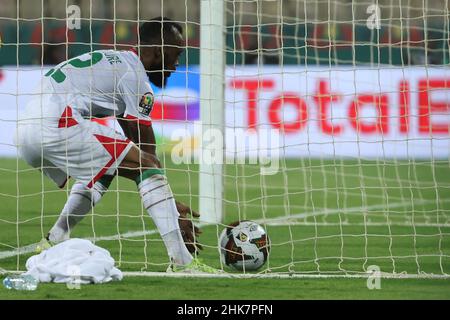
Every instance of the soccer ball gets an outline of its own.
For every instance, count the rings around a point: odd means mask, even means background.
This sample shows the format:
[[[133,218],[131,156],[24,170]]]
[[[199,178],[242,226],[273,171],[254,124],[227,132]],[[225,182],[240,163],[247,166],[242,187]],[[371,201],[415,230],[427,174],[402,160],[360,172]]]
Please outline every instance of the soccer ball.
[[[219,244],[221,251],[221,257],[222,263],[241,271],[253,271],[258,269],[264,265],[267,259],[270,249],[270,241],[266,232],[262,226],[252,221],[245,220],[240,222],[238,221],[231,224],[223,230],[219,238]]]

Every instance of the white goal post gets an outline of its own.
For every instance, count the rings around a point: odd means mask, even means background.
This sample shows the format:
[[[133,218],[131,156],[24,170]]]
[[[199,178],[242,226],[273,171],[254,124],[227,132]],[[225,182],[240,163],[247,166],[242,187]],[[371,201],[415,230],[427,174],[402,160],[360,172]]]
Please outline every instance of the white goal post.
[[[225,97],[224,92],[225,70],[225,27],[224,23],[225,15],[224,8],[226,2],[219,0],[201,0],[200,22],[201,26],[200,41],[200,108],[202,131],[200,150],[201,158],[199,169],[199,209],[202,213],[200,221],[210,223],[221,223],[223,216],[223,168],[224,154],[223,141],[214,140],[214,136],[207,133],[216,130],[223,138],[224,132]],[[208,161],[202,156],[207,153],[212,160],[213,152],[222,152],[215,155],[215,161]]]

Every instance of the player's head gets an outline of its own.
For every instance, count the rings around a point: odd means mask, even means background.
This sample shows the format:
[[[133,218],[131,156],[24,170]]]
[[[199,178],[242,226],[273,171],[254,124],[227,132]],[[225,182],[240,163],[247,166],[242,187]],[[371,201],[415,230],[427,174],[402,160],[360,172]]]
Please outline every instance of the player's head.
[[[178,60],[180,55],[184,49],[184,40],[182,36],[182,29],[181,25],[165,17],[156,17],[142,24],[139,29],[140,54],[140,58],[146,70],[150,81],[155,85],[159,87],[164,87],[170,74],[174,71],[178,65]]]

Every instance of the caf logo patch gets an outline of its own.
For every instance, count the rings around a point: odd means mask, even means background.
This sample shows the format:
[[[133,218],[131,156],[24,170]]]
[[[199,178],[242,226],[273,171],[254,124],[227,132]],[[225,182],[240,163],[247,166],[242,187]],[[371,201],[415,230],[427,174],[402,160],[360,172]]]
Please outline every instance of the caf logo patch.
[[[248,237],[245,233],[241,232],[238,234],[238,238],[241,242],[245,242],[248,238]]]
[[[138,108],[139,113],[148,117],[153,108],[154,101],[154,97],[152,93],[150,92],[146,92],[141,98]]]

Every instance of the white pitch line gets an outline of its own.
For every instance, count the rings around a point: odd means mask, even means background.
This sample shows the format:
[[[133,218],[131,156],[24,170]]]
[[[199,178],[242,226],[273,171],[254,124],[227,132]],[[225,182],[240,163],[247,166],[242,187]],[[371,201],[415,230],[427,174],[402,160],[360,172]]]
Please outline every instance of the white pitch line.
[[[319,226],[323,227],[332,226],[359,226],[382,227],[387,226],[386,222],[381,223],[381,222],[356,223],[342,222],[343,223],[333,222],[317,222],[315,223],[311,222],[295,221],[291,221],[285,220],[287,221],[275,222],[269,222],[265,224],[273,227],[274,226],[288,226],[286,225],[295,226]],[[440,223],[442,224],[434,223],[414,223],[415,227],[428,228],[450,228],[450,222],[448,223]],[[390,222],[389,225],[391,226],[408,227],[412,227],[413,225],[411,222]]]
[[[320,211],[316,211],[311,213],[303,213],[290,215],[282,217],[255,220],[255,222],[263,224],[265,223],[268,224],[272,223],[289,222],[290,219],[301,219],[315,216],[330,215],[337,214],[342,213],[340,214],[358,213],[358,212],[362,213],[365,208],[367,211],[381,209],[390,209],[404,207],[410,207],[412,202],[398,202],[385,205],[374,205],[363,207],[356,207],[337,209],[324,209]],[[435,203],[435,200],[421,200],[419,201],[415,201],[413,205],[418,205],[431,203]],[[445,199],[441,202],[450,202],[450,199]]]
[[[303,213],[291,215],[285,217],[281,217],[266,219],[261,219],[255,220],[257,223],[278,226],[288,223],[290,219],[299,219],[316,216],[336,214],[342,213],[343,214],[360,212],[365,208],[361,207],[350,207],[352,208],[334,209],[325,209],[311,213]],[[91,238],[84,238],[91,241],[101,241],[116,240],[156,234],[159,232],[155,229],[153,230],[145,231],[129,232],[117,235],[98,237],[94,238],[90,237]],[[37,243],[29,245],[12,250],[0,252],[0,260],[20,255],[28,254],[36,251]],[[411,202],[398,202],[396,203],[392,203],[388,205],[374,205],[365,207],[366,210],[389,209],[403,207],[407,207],[411,206]],[[414,202],[415,205],[434,203],[434,200],[423,200]],[[199,223],[198,226],[203,227],[212,224],[208,223]],[[445,199],[440,201],[448,202]]]
[[[130,238],[148,235],[158,234],[158,230],[154,229],[155,230],[143,231],[133,232],[129,232],[117,235],[109,236],[95,237],[97,238],[90,237],[85,239],[92,241],[103,241],[116,240],[124,238]],[[8,258],[15,256],[20,255],[31,253],[36,251],[36,246],[37,248],[38,242],[33,244],[29,245],[13,250],[9,251],[4,251],[0,252],[0,260]],[[201,227],[205,224],[198,224],[199,227]]]
[[[22,247],[9,251],[4,251],[0,252],[0,259],[4,259],[15,256],[19,255],[26,254],[30,253],[36,250],[37,243],[36,243]]]

